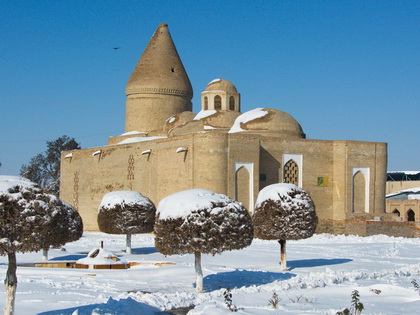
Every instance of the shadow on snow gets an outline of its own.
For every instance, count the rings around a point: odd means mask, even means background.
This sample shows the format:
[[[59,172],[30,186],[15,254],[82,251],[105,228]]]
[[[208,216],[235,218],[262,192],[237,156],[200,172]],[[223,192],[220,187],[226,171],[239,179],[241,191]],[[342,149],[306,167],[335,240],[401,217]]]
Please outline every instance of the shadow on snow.
[[[139,255],[146,255],[150,254],[157,253],[157,251],[156,247],[142,247],[140,248],[132,248],[132,254]]]
[[[94,304],[71,308],[61,310],[57,310],[39,313],[38,315],[70,315],[74,314],[81,315],[101,314],[118,315],[132,315],[136,314],[149,315],[165,315],[170,313],[163,312],[159,309],[149,305],[142,303],[136,301],[131,298],[116,300],[110,298],[106,303],[98,304]]]
[[[86,255],[80,255],[75,254],[71,255],[67,255],[65,256],[55,257],[48,260],[50,261],[77,261],[77,260],[82,258],[86,258]]]
[[[223,288],[235,288],[264,285],[276,281],[283,280],[287,280],[296,276],[295,274],[287,273],[279,273],[259,271],[237,270],[232,271],[208,275],[203,279],[204,283],[204,289],[206,292],[216,290]]]
[[[313,267],[325,266],[329,265],[342,264],[347,263],[352,261],[352,259],[308,259],[304,260],[296,260],[288,261],[287,264],[289,270],[292,270],[296,268]]]

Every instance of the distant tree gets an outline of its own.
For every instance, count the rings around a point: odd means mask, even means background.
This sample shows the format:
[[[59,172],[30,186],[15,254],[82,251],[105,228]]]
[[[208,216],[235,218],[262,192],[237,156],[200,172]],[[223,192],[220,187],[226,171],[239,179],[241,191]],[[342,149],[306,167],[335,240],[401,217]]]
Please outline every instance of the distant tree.
[[[276,240],[280,243],[281,251],[280,257],[282,270],[287,270],[286,249],[286,240],[297,240],[311,237],[315,230],[318,220],[315,211],[314,203],[308,193],[302,189],[292,184],[281,183],[267,186],[261,190],[257,198],[257,201],[253,217],[255,234],[257,238],[268,240]]]
[[[154,204],[146,197],[137,192],[131,191],[114,191],[109,193],[105,194],[98,209],[98,218],[97,218],[100,231],[111,234],[126,234],[126,253],[131,255],[131,234],[148,233],[153,232],[156,209]]]
[[[42,187],[47,191],[57,196],[59,195],[60,165],[60,160],[61,152],[70,150],[81,149],[80,144],[76,142],[74,138],[69,138],[66,134],[53,141],[47,141],[47,150],[43,153],[38,154],[31,159],[28,165],[22,165],[20,172],[20,175],[36,183]]]
[[[16,252],[26,252],[39,251],[52,246],[63,246],[66,242],[76,240],[81,237],[83,230],[82,220],[76,210],[53,195],[44,193],[36,184],[22,178],[15,177],[12,181],[10,176],[0,176],[0,223],[0,255],[8,255],[8,268],[5,281],[6,293],[6,306],[4,314],[14,314],[15,297],[17,286],[17,280],[16,271],[17,267],[16,256]],[[7,189],[7,185],[13,186]]]
[[[201,253],[214,255],[227,250],[241,249],[250,245],[253,238],[253,224],[250,216],[242,204],[229,198],[225,195],[202,189],[192,189],[173,194],[161,200],[158,206],[155,227],[155,245],[158,251],[164,255],[195,254],[196,288],[197,293],[203,292],[203,277],[201,265]]]

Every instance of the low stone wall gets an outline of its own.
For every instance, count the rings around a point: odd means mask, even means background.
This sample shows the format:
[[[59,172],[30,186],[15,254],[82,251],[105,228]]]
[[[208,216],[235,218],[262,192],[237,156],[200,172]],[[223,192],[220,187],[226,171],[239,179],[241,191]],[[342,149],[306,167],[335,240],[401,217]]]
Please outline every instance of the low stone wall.
[[[420,222],[404,222],[382,221],[347,221],[346,224],[345,234],[353,234],[363,236],[368,236],[373,235],[382,234],[390,236],[405,237],[413,238],[414,237],[420,237]]]

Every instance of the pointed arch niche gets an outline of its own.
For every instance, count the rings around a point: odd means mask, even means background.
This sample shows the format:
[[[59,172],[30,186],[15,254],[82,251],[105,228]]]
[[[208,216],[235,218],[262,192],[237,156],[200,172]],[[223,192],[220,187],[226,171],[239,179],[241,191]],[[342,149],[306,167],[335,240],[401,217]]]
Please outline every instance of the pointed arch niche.
[[[370,171],[370,167],[359,167],[357,168],[353,168],[352,173],[352,212],[355,213],[369,213],[369,193]]]
[[[235,162],[234,185],[234,195],[235,193],[234,199],[239,201],[239,197],[244,204],[244,205],[252,215],[254,211],[254,184],[253,186],[254,178],[254,163],[248,162]],[[246,201],[244,202],[243,198],[246,198]]]
[[[303,154],[285,154],[283,155],[282,178],[284,183],[290,183],[302,188],[302,178]]]

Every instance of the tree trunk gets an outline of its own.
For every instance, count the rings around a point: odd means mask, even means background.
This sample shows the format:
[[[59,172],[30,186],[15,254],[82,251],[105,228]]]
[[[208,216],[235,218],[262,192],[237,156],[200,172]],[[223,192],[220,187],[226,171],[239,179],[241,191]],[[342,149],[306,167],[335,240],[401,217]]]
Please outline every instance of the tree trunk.
[[[132,254],[131,245],[131,234],[128,233],[126,236],[126,254]]]
[[[16,271],[17,267],[16,256],[15,252],[9,252],[8,255],[8,267],[6,275],[6,278],[4,282],[6,291],[6,304],[4,310],[4,315],[13,315],[14,313],[15,302],[15,298],[17,286],[17,280]]]
[[[280,254],[281,270],[286,271],[287,271],[287,267],[286,250],[286,240],[279,240],[280,248]]]
[[[43,261],[47,261],[48,259],[48,249],[43,249],[42,252],[42,259]]]
[[[199,293],[203,293],[203,275],[201,265],[201,253],[199,252],[195,252],[195,263],[196,281],[196,292]]]

